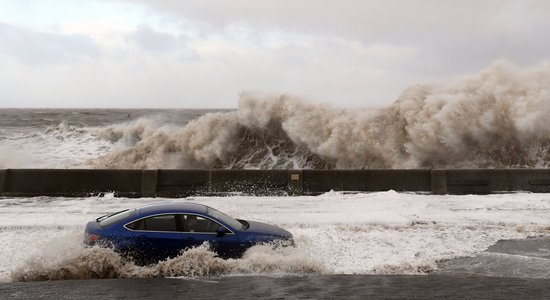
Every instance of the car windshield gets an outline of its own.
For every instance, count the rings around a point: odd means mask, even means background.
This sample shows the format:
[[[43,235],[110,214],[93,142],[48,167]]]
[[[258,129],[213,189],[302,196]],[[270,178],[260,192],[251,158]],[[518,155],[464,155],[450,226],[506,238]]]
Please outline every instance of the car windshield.
[[[207,214],[216,219],[238,230],[243,230],[245,229],[243,225],[237,220],[221,212],[210,207],[207,207]]]
[[[137,210],[133,209],[131,210],[125,210],[103,216],[97,219],[98,223],[99,222],[100,226],[105,227],[127,218],[133,215],[135,214],[133,213]]]

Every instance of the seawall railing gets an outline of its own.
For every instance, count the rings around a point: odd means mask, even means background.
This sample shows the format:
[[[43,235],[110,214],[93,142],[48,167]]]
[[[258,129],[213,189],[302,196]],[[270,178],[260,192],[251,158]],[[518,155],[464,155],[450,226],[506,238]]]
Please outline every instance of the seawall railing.
[[[365,192],[393,190],[398,191],[423,192],[438,194],[482,194],[500,192],[526,191],[535,192],[550,192],[550,169],[408,169],[328,170],[191,170],[168,169],[148,170],[76,169],[1,169],[0,174],[0,196],[8,197],[57,196],[85,196],[109,193],[126,197],[183,197],[197,195],[217,195],[231,193],[242,193],[256,195],[313,195],[331,191]]]

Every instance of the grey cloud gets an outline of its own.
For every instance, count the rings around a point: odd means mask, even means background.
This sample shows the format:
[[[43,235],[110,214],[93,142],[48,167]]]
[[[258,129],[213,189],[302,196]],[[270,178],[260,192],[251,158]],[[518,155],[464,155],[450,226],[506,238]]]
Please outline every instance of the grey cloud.
[[[243,21],[258,29],[276,29],[342,36],[373,39],[383,38],[389,35],[404,37],[421,33],[437,32],[442,29],[457,34],[474,34],[491,22],[493,18],[503,11],[516,9],[520,13],[529,14],[539,19],[550,16],[550,11],[544,12],[544,2],[524,0],[493,0],[477,1],[473,0],[453,1],[428,0],[406,1],[401,0],[375,1],[353,0],[342,1],[330,0],[282,0],[278,1],[260,0],[222,0],[214,1],[192,0],[121,0],[128,2],[138,2],[174,15],[178,15],[196,21],[208,23],[215,27],[223,27],[229,24]]]
[[[0,23],[0,52],[16,58],[19,62],[27,64],[33,64],[56,63],[71,61],[84,58],[97,58],[101,56],[101,52],[99,48],[91,38],[85,36],[75,35],[68,35],[53,33],[41,32],[28,29],[4,23]]]
[[[419,82],[448,78],[467,73],[475,73],[495,60],[508,59],[520,64],[531,64],[550,57],[550,1],[513,0],[455,1],[428,0],[378,1],[350,0],[343,1],[313,0],[248,0],[205,1],[198,0],[118,0],[144,4],[172,25],[180,23],[182,35],[158,31],[146,25],[139,26],[128,36],[117,32],[113,51],[107,50],[102,54],[91,38],[33,31],[0,22],[0,57],[0,67],[4,65],[0,88],[2,99],[12,99],[15,106],[26,101],[35,103],[68,103],[72,106],[91,106],[233,107],[235,94],[243,90],[254,90],[302,95],[312,100],[359,106],[379,106],[395,99],[402,89]],[[36,69],[16,62],[31,64],[68,61],[65,68],[57,68],[53,63]],[[102,64],[82,64],[82,59],[101,56]],[[27,82],[33,82],[33,89],[27,89]],[[126,42],[130,47],[116,48]]]
[[[183,42],[183,38],[174,36],[173,34],[156,31],[147,25],[140,25],[137,29],[133,34],[129,35],[129,38],[137,43],[141,48],[151,51],[167,51],[172,50],[177,47],[179,43]]]
[[[258,0],[205,1],[201,0],[121,0],[128,2],[138,2],[174,16],[208,25],[211,31],[223,31],[229,24],[244,23],[258,31],[275,31],[298,32],[312,35],[343,38],[360,42],[366,45],[382,44],[419,49],[419,59],[424,60],[413,67],[418,73],[435,75],[444,73],[450,75],[467,71],[474,71],[487,65],[497,59],[507,59],[524,64],[531,64],[548,58],[550,47],[550,5],[548,1],[538,0],[473,0],[451,1],[429,0],[399,0],[377,1],[351,0],[342,1],[328,0],[282,0],[278,1]]]

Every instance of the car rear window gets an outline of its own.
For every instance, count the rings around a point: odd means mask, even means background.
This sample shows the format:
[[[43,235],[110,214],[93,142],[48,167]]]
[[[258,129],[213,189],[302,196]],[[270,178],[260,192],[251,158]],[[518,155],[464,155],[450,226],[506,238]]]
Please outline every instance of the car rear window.
[[[115,213],[98,218],[99,224],[100,226],[105,227],[111,225],[127,218],[134,215],[136,210],[134,209],[130,210],[126,210],[120,211]]]

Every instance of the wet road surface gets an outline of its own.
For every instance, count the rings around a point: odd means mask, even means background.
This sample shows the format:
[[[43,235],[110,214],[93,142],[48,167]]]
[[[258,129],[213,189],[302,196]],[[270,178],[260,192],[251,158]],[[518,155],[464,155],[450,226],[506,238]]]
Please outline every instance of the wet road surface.
[[[550,236],[545,237],[531,238],[519,240],[506,240],[500,241],[475,257],[464,257],[438,263],[439,274],[468,275],[475,275],[501,277],[530,278],[541,278],[550,279]]]
[[[115,279],[4,283],[0,284],[0,299],[177,299],[181,298],[200,299],[250,299],[255,298],[282,299],[466,299],[550,299],[550,236],[522,240],[500,241],[476,257],[461,258],[440,262],[438,274],[422,276],[386,275],[319,275],[274,277],[270,276],[234,276],[215,278],[185,279],[156,278],[150,279]]]
[[[285,299],[377,298],[392,299],[441,299],[445,298],[458,299],[547,299],[550,295],[550,279],[501,278],[491,277],[439,275],[416,276],[340,275],[319,275],[301,277],[287,276],[278,278],[274,277],[254,276],[212,278],[196,280],[159,278],[155,279],[124,279],[86,280],[15,283],[0,285],[0,299],[83,299],[87,298],[102,299],[210,299],[247,299],[258,298]]]

